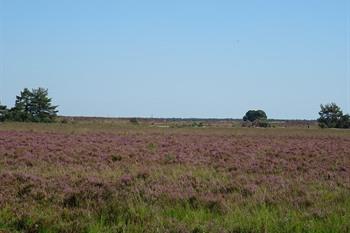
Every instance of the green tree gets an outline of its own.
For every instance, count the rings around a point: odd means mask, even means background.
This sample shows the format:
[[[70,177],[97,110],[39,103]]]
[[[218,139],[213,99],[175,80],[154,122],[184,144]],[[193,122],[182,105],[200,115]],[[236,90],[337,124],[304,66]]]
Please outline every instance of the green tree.
[[[46,122],[50,122],[54,121],[58,111],[56,110],[57,106],[53,106],[51,103],[52,99],[48,97],[48,90],[43,88],[32,89],[32,92],[26,87],[16,98],[15,106],[9,111],[8,118],[9,120],[18,121],[23,121]]]
[[[4,121],[6,117],[7,113],[8,109],[7,111],[7,106],[3,105],[2,106],[0,102],[0,121]]]
[[[350,128],[350,115],[346,114],[342,116],[341,125],[340,123],[340,128]]]
[[[24,88],[23,92],[22,90],[19,96],[16,96],[16,100],[15,105],[10,111],[8,116],[9,120],[18,121],[32,121],[30,110],[32,98],[32,94],[30,90],[28,88]]]
[[[344,115],[340,107],[338,106],[334,103],[329,103],[331,104],[322,105],[321,103],[321,109],[319,113],[320,117],[317,120],[321,128],[349,128],[350,126],[350,117],[348,114]]]
[[[244,121],[248,121],[253,122],[257,120],[267,120],[267,117],[266,113],[262,110],[249,110],[245,115],[243,118]]]
[[[48,90],[43,88],[39,88],[37,89],[33,89],[31,95],[31,101],[29,107],[29,111],[33,121],[40,122],[50,122],[54,121],[58,111],[55,109],[59,106],[55,106],[51,105],[52,99],[48,97]]]

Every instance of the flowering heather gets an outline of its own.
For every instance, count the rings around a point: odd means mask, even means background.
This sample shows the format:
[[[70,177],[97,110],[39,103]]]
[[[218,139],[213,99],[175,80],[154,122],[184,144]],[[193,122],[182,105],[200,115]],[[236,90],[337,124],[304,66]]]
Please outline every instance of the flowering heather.
[[[279,129],[167,129],[157,130],[139,126],[117,130],[96,130],[79,124],[72,130],[57,130],[53,132],[50,127],[31,130],[0,130],[0,232],[350,232],[350,131],[334,131]]]

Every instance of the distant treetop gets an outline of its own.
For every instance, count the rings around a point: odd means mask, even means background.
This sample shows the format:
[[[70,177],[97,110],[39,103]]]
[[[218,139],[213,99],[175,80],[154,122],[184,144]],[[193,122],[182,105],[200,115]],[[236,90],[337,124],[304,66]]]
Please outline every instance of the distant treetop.
[[[249,110],[245,115],[243,118],[244,121],[248,121],[253,122],[257,120],[267,120],[267,117],[266,113],[262,110]]]

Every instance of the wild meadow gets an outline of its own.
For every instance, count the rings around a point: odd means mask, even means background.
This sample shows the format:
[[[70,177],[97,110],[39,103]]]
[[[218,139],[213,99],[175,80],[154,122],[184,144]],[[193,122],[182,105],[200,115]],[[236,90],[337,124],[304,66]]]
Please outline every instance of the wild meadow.
[[[291,127],[283,128],[248,128],[232,127],[232,123],[213,127],[161,127],[156,124],[132,124],[128,122],[81,122],[65,124],[0,123],[0,232],[26,232],[31,233],[76,232],[97,233],[101,232],[190,233],[214,232],[219,233],[277,233],[281,232],[300,233],[304,232],[343,233],[350,232],[350,131],[342,130]]]

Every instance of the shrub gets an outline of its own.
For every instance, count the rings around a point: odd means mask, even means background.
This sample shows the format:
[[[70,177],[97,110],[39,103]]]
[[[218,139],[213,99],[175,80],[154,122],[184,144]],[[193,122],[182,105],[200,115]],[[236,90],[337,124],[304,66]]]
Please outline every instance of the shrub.
[[[253,122],[253,126],[258,127],[262,127],[264,128],[271,127],[270,122],[269,124],[267,120],[256,120]]]

